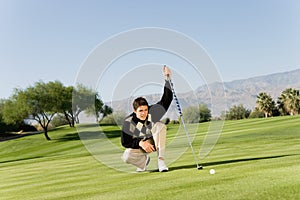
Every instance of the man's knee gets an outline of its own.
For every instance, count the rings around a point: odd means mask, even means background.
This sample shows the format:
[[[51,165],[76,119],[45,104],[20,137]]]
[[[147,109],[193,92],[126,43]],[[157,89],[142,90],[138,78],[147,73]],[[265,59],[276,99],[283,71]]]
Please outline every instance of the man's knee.
[[[155,132],[166,132],[167,128],[165,124],[159,121],[160,122],[157,122],[154,124]]]
[[[127,148],[123,154],[122,159],[125,163],[134,165],[135,166],[141,168],[144,166],[147,158],[145,153],[144,153],[139,149],[132,149],[128,148],[128,150]]]
[[[140,160],[146,159],[145,158],[145,153],[141,150],[139,149],[135,149],[127,148],[124,152],[122,156],[122,160],[126,163],[132,164],[138,162]]]

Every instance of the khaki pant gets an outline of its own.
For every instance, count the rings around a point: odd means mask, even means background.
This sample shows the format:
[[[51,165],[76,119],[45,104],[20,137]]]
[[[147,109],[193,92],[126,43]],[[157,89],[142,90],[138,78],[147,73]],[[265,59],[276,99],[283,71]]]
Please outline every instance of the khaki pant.
[[[155,145],[158,155],[158,157],[160,157],[164,158],[165,154],[166,138],[166,126],[161,122],[156,122],[153,127],[151,131],[152,133]],[[137,167],[142,168],[145,166],[146,158],[147,153],[146,153],[141,149],[137,149],[127,148],[123,154],[122,159],[125,163],[131,164]]]

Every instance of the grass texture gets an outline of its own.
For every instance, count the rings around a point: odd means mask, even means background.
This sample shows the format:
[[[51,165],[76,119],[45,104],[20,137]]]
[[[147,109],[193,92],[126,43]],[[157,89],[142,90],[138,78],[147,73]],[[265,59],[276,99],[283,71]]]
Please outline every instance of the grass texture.
[[[300,116],[289,116],[264,119],[251,119],[225,122],[221,136],[210,154],[200,161],[204,165],[204,170],[197,170],[188,142],[183,143],[181,148],[187,148],[179,158],[169,164],[170,171],[166,173],[161,173],[151,170],[141,173],[127,173],[108,167],[93,156],[87,149],[80,138],[75,128],[61,127],[49,132],[52,141],[46,141],[42,134],[33,135],[8,141],[0,142],[0,196],[2,200],[28,199],[32,200],[51,199],[131,199],[173,199],[254,199],[300,199]],[[193,125],[197,129],[193,142],[194,149],[198,152],[208,127],[209,123]],[[120,147],[120,132],[118,126],[104,126],[103,129],[112,144]],[[178,132],[183,132],[179,125],[168,125],[168,143],[173,139]],[[209,174],[209,170],[213,168],[217,172],[213,175]],[[150,169],[156,169],[154,164]],[[93,134],[92,128],[89,134]]]

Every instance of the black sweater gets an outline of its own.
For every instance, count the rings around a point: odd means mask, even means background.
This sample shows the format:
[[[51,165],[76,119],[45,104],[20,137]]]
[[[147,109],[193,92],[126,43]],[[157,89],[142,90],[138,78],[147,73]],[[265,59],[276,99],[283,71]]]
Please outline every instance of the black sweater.
[[[163,116],[167,111],[172,101],[173,97],[172,91],[170,85],[168,81],[165,81],[164,92],[160,101],[153,105],[149,106],[147,120],[143,121],[137,118],[135,113],[134,112],[125,118],[122,129],[121,140],[122,145],[126,148],[132,148],[136,149],[140,148],[138,143],[142,140],[151,139],[152,137],[151,129],[153,124],[156,122],[160,121]]]

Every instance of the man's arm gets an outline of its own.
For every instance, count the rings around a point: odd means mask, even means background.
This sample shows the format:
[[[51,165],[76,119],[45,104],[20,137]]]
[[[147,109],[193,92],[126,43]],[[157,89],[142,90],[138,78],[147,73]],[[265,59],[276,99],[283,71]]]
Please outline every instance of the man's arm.
[[[173,99],[173,94],[170,85],[171,84],[167,81],[165,81],[164,92],[160,101],[150,107],[149,112],[151,115],[153,123],[154,122],[160,121],[163,116],[167,111]]]
[[[149,153],[154,151],[156,150],[154,145],[152,144],[147,140],[144,141],[140,138],[133,138],[132,135],[133,135],[131,131],[130,133],[129,127],[130,129],[130,122],[126,121],[125,121],[123,125],[121,136],[121,140],[122,146],[124,146],[126,148],[131,148],[136,149],[141,148],[145,150],[145,152]]]
[[[173,99],[173,95],[169,81],[165,80],[165,82],[164,91],[160,101],[157,104],[161,105],[164,108],[165,112],[167,111]]]

